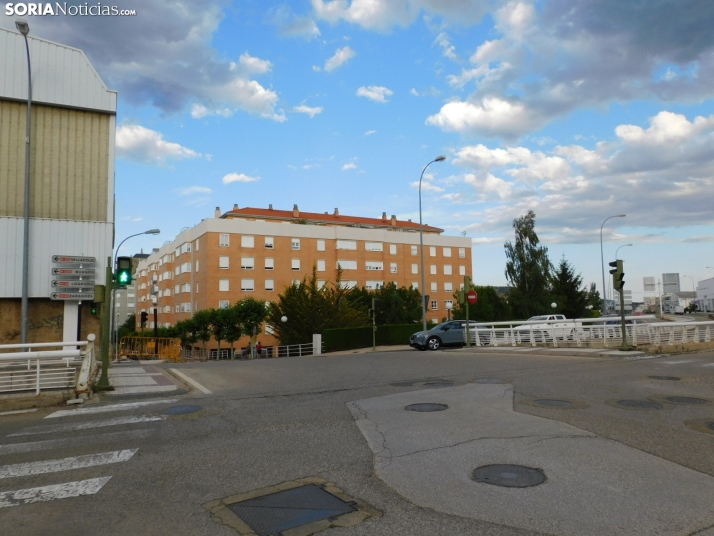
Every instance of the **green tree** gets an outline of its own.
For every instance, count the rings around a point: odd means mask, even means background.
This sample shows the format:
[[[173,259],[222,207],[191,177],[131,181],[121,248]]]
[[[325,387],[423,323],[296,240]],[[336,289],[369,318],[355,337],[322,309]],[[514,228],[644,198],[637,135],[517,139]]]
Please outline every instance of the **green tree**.
[[[258,336],[262,331],[262,325],[268,316],[268,311],[265,300],[257,300],[250,297],[239,301],[235,305],[238,322],[242,327],[242,333],[251,337],[251,349],[255,344]]]
[[[125,322],[118,328],[118,333],[119,341],[123,337],[135,335],[136,331],[136,314],[130,314],[127,318]]]
[[[421,295],[418,290],[410,287],[397,287],[392,281],[385,285],[373,291],[368,290],[364,287],[351,289],[347,294],[347,300],[359,307],[370,309],[372,305],[372,298],[378,299],[376,310],[376,325],[419,323],[422,316],[421,303]]]
[[[493,322],[510,320],[512,318],[510,308],[506,299],[498,293],[493,286],[471,286],[476,291],[478,298],[476,304],[469,304],[469,320],[473,320],[485,322]],[[458,294],[454,294],[454,308],[451,315],[455,319],[466,319],[466,307],[458,302]]]
[[[591,307],[590,311],[594,314],[601,310],[602,304],[602,300],[594,282],[593,281],[590,285],[587,295],[587,304]]]
[[[208,309],[209,313],[209,330],[211,335],[217,342],[217,358],[220,358],[221,342],[225,337],[227,327],[225,322],[226,318],[222,312],[226,309]]]
[[[204,309],[194,313],[192,318],[196,340],[202,342],[202,359],[206,354],[206,343],[211,339],[211,317],[212,313],[210,309]]]
[[[175,336],[179,338],[182,346],[190,346],[193,351],[193,346],[197,341],[195,326],[192,317],[178,322],[174,326]]]
[[[588,303],[588,293],[582,286],[582,277],[578,274],[576,275],[573,268],[566,260],[564,255],[552,277],[552,285],[553,299],[557,305],[556,311],[563,314],[568,318],[582,318],[585,314]]]
[[[237,306],[235,305],[229,308],[220,310],[221,314],[223,317],[223,321],[226,327],[224,335],[225,340],[231,345],[231,357],[232,359],[235,353],[234,346],[235,342],[243,335],[243,326]]]
[[[527,214],[513,221],[513,226],[515,233],[515,243],[507,242],[504,245],[507,261],[505,275],[512,288],[509,294],[508,299],[513,315],[518,318],[527,318],[534,315],[547,313],[550,309],[550,277],[552,266],[549,260],[546,247],[541,245],[535,229],[535,213],[529,210]]]

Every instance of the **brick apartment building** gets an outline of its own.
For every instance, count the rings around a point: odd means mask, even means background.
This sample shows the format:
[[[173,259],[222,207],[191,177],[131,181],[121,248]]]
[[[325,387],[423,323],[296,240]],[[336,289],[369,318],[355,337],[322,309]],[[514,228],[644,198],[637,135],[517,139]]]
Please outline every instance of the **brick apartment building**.
[[[215,217],[204,220],[193,228],[184,230],[173,242],[166,244],[139,262],[136,275],[136,307],[137,319],[142,311],[150,313],[148,327],[153,327],[152,285],[158,285],[158,322],[160,326],[170,326],[201,309],[227,307],[245,297],[274,301],[286,287],[310,274],[315,264],[320,284],[336,281],[338,264],[343,270],[343,285],[374,289],[389,282],[419,288],[421,284],[418,223],[398,220],[394,217],[370,218],[340,215],[336,208],[333,214],[300,212],[296,204],[292,211],[257,208],[241,208],[236,207],[224,214],[216,207]],[[428,315],[429,320],[440,320],[446,316],[446,305],[463,285],[463,275],[471,275],[471,239],[459,236],[444,236],[442,229],[424,225],[426,295],[430,296]],[[260,336],[264,345],[278,344],[267,327]],[[247,343],[240,340],[236,347]]]

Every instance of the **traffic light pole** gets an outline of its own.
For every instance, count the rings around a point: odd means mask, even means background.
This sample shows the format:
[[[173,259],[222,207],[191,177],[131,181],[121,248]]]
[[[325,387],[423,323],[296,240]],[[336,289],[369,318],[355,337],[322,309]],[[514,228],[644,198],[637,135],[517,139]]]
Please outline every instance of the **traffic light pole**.
[[[376,324],[376,302],[375,298],[372,298],[372,331],[373,347],[373,351],[376,352],[376,333],[377,329]]]
[[[108,376],[111,318],[112,317],[110,300],[105,299],[101,306],[101,344],[100,348],[101,366],[101,375],[96,386],[102,389],[110,387]],[[113,284],[112,257],[110,255],[107,261],[105,291],[105,296],[110,297],[112,292]]]
[[[625,351],[629,350],[627,341],[626,324],[625,318],[624,297],[624,287],[619,290],[619,298],[621,317],[622,340],[621,351]]]

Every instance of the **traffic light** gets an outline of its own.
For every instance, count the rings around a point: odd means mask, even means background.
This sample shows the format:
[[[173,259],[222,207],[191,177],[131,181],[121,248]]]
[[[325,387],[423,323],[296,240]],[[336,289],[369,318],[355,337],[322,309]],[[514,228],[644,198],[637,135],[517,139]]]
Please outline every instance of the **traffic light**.
[[[116,281],[119,286],[125,286],[131,284],[132,280],[132,262],[130,257],[117,257],[116,276]]]
[[[375,316],[375,310],[373,309],[369,309],[369,316],[370,320],[373,320]]]
[[[624,286],[624,281],[623,260],[615,260],[617,261],[610,262],[609,265],[615,269],[608,271],[612,274],[613,280],[613,288],[618,291],[622,290]]]
[[[90,313],[95,316],[98,314],[98,304],[94,302],[91,302],[90,305]]]
[[[142,311],[140,315],[140,324],[141,328],[145,328],[148,318],[148,314],[146,311]]]

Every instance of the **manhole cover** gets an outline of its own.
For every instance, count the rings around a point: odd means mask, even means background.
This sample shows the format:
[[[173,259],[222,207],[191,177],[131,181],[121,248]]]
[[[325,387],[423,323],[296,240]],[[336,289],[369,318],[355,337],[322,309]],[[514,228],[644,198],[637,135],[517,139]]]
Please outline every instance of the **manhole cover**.
[[[564,400],[550,399],[537,399],[533,401],[534,406],[535,405],[549,407],[573,407],[573,403],[569,401]]]
[[[648,409],[661,409],[663,408],[662,404],[655,402],[647,400],[617,400],[616,405],[627,408]]]
[[[508,383],[504,380],[495,378],[479,378],[475,380],[474,379],[474,383],[487,384],[499,384]]]
[[[357,510],[352,505],[327,492],[318,486],[311,484],[272,494],[231,504],[226,506],[249,526],[259,536],[273,536],[289,529],[352,512]]]
[[[409,382],[393,382],[395,383],[390,383],[391,386],[402,387],[408,387],[413,386],[413,383]]]
[[[674,396],[663,397],[665,401],[675,404],[688,405],[696,405],[705,404],[709,402],[708,400],[699,398],[692,397]]]
[[[656,376],[649,376],[650,379],[660,380],[671,381],[679,381],[682,379],[681,378],[673,376],[660,376],[654,375]]]
[[[444,404],[432,403],[419,403],[415,404],[412,404],[405,407],[405,410],[409,411],[426,412],[430,412],[443,411],[448,409],[448,405]]]
[[[483,466],[474,470],[471,478],[475,481],[505,487],[516,487],[521,488],[535,486],[543,483],[546,479],[545,475],[541,470],[518,465],[501,464]]]
[[[452,382],[428,382],[424,384],[425,386],[434,387],[450,387],[454,385],[454,383]]]
[[[197,405],[180,405],[176,406],[170,407],[164,410],[163,413],[169,415],[180,415],[192,413],[197,412],[202,410],[202,407]]]

